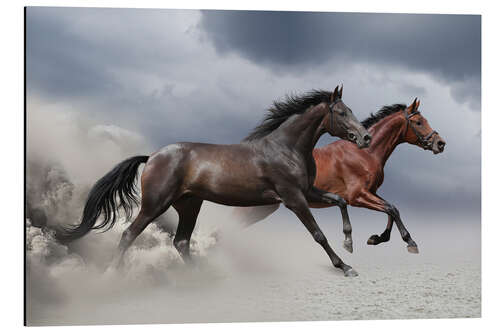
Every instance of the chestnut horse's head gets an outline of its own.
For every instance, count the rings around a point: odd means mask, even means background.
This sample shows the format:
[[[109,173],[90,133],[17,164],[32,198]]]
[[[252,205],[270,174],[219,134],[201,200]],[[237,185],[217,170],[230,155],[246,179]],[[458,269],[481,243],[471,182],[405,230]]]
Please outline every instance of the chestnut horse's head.
[[[368,147],[371,141],[371,136],[366,129],[362,126],[349,107],[345,105],[342,99],[343,87],[340,88],[337,86],[331,95],[328,107],[329,109],[328,121],[326,121],[325,128],[330,135],[339,137],[357,144],[359,148],[364,148]]]
[[[440,136],[429,124],[426,118],[422,116],[421,112],[418,110],[420,103],[416,97],[412,104],[406,108],[403,112],[407,122],[406,129],[403,135],[403,140],[406,142],[417,145],[426,150],[432,150],[434,154],[443,153],[446,142]]]

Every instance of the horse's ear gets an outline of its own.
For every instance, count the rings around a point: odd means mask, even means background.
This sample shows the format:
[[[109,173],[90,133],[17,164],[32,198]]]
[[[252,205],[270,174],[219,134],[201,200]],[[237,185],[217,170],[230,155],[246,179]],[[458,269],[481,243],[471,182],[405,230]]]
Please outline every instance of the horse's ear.
[[[415,98],[413,102],[408,108],[410,112],[412,112],[416,110],[417,106],[417,98]]]
[[[330,99],[332,103],[338,98],[339,94],[339,87],[337,86],[332,94]]]
[[[343,90],[343,84],[342,84],[340,89],[339,92],[339,98],[342,98]]]
[[[417,100],[415,109],[418,110],[418,109],[420,105],[420,101],[418,100]]]

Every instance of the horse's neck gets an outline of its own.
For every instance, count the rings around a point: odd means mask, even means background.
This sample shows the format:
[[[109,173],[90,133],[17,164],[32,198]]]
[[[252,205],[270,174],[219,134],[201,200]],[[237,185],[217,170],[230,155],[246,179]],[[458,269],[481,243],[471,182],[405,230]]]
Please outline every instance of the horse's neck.
[[[384,167],[386,162],[398,144],[402,143],[401,138],[406,125],[405,119],[401,117],[400,113],[396,113],[381,120],[372,126],[369,131],[372,136],[372,140],[369,148],[368,149],[369,153],[376,157],[380,162],[382,167]]]
[[[324,117],[324,112],[321,110],[309,110],[303,114],[293,118],[294,119],[289,119],[288,123],[283,126],[283,133],[286,139],[285,140],[295,149],[312,158],[312,150],[321,136],[325,131],[320,125]]]

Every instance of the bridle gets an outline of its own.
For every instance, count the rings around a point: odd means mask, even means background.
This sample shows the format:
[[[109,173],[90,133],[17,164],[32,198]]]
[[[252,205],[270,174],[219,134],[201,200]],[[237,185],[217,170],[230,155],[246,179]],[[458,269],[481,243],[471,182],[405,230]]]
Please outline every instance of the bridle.
[[[330,103],[329,106],[329,112],[331,113],[330,120],[330,127],[333,131],[334,125],[334,121],[333,116],[334,118],[334,113],[333,109],[335,105],[341,101],[341,98],[337,98],[337,99]]]
[[[403,112],[403,113],[407,121],[407,124],[405,132],[405,136],[406,136],[409,126],[413,131],[417,138],[417,142],[423,149],[427,150],[431,150],[434,140],[430,140],[433,136],[434,134],[438,134],[438,132],[434,130],[433,130],[428,134],[425,136],[420,135],[418,131],[416,129],[412,124],[410,120],[410,118],[418,114],[420,114],[420,111],[412,111],[414,112],[408,114],[406,108]]]

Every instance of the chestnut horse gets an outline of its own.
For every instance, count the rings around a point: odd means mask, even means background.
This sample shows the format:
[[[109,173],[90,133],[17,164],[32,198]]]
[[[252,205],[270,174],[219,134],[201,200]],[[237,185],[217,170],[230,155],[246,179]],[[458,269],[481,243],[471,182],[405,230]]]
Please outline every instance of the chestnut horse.
[[[317,175],[313,185],[322,190],[337,194],[346,201],[339,200],[343,221],[343,231],[345,235],[344,248],[352,253],[352,229],[349,219],[346,204],[378,211],[386,213],[388,217],[387,227],[381,235],[373,235],[366,242],[370,245],[376,245],[380,243],[389,241],[392,228],[395,222],[410,253],[418,253],[418,248],[403,223],[398,210],[394,205],[377,195],[378,188],[382,185],[384,178],[384,165],[398,144],[406,142],[420,147],[426,150],[432,150],[435,155],[444,151],[445,141],[430,126],[418,109],[420,102],[416,100],[408,107],[402,104],[397,104],[385,107],[362,122],[372,136],[372,142],[368,149],[361,150],[346,141],[337,141],[320,148],[314,149],[313,153],[317,168]],[[248,226],[261,220],[268,216],[278,209],[280,205],[272,205],[259,207],[237,208],[232,215],[241,220],[244,225]],[[309,202],[309,206],[315,208],[331,207],[335,205],[315,202]]]
[[[244,143],[229,145],[222,145],[186,142],[168,145],[152,155],[132,157],[122,162],[97,182],[91,190],[84,208],[82,220],[78,226],[68,229],[59,238],[70,240],[84,236],[92,229],[109,229],[114,225],[118,208],[123,207],[129,218],[133,204],[137,202],[134,182],[139,165],[146,162],[141,178],[142,197],[140,210],[134,221],[124,232],[121,238],[115,263],[118,267],[122,266],[124,253],[140,233],[156,218],[172,206],[178,211],[179,219],[174,245],[184,260],[190,260],[190,240],[203,200],[231,206],[254,206],[281,203],[294,212],[317,242],[323,247],[335,267],[342,269],[346,276],[357,276],[356,272],[335,254],[316,222],[307,204],[308,200],[332,204],[337,203],[338,196],[313,187],[316,169],[312,151],[319,138],[325,133],[355,142],[359,148],[368,147],[371,137],[342,100],[342,90],[337,87],[333,93],[323,94],[321,100],[316,99],[317,93],[313,92],[300,97],[290,97],[284,102],[275,102],[263,122],[253,131]],[[97,219],[102,214],[105,220],[96,225]],[[120,199],[119,205],[115,200]]]

